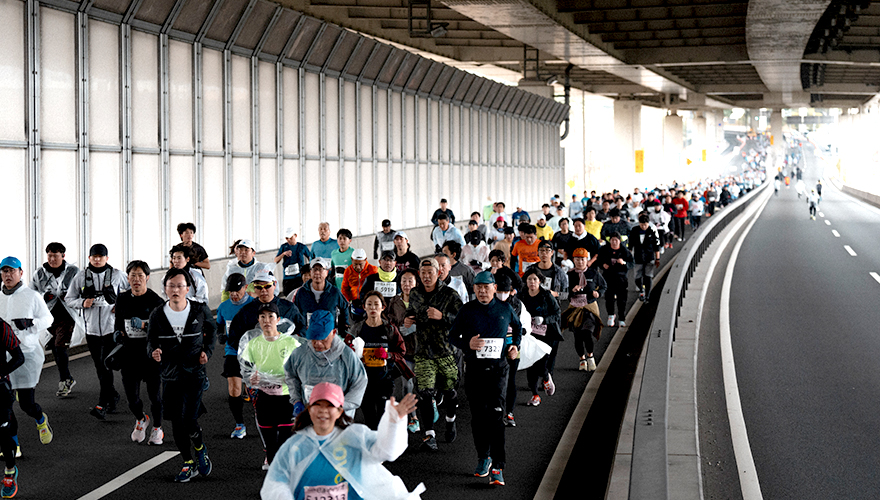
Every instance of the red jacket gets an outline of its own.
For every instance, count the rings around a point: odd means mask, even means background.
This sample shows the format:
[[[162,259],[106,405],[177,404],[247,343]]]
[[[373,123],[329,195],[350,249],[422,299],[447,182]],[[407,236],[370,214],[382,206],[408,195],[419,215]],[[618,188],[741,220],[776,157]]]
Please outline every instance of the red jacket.
[[[345,270],[343,277],[341,290],[344,297],[350,302],[358,299],[360,290],[367,276],[378,272],[378,268],[374,265],[370,264],[366,262],[361,273],[357,273],[354,269],[353,264],[348,266]]]
[[[687,199],[678,197],[672,199],[672,202],[675,206],[677,210],[673,217],[680,218],[686,218],[688,214],[688,210],[689,206]]]

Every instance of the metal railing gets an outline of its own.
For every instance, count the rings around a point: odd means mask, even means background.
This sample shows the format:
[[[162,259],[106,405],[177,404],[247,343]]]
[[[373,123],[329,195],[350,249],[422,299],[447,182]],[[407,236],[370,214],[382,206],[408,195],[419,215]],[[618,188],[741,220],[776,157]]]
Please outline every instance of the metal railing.
[[[649,334],[635,424],[629,494],[630,500],[663,500],[669,498],[668,483],[667,426],[670,364],[680,310],[690,282],[701,259],[716,237],[765,189],[773,182],[769,177],[765,182],[713,216],[685,243],[668,275]]]

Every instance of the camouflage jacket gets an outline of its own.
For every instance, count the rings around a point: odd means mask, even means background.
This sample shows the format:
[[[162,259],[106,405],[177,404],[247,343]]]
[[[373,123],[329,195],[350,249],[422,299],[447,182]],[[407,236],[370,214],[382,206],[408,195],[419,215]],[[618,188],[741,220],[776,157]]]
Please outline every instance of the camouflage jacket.
[[[433,292],[429,293],[425,291],[424,286],[420,285],[411,291],[409,305],[406,316],[415,318],[417,328],[415,333],[417,348],[414,358],[421,358],[436,359],[453,354],[453,349],[448,340],[449,331],[457,315],[463,304],[457,292],[438,279],[437,286]],[[427,313],[429,307],[433,307],[441,311],[443,318],[439,320],[429,319]]]

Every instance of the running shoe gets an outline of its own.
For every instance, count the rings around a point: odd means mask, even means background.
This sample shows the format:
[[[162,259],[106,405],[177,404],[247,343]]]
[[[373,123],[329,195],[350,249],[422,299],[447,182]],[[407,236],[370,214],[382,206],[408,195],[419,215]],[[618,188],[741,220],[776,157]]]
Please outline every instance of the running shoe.
[[[640,291],[640,296],[639,294],[638,300],[645,302],[646,300],[646,295],[644,291]]]
[[[43,423],[37,423],[36,425],[38,430],[41,443],[45,445],[51,443],[53,437],[53,433],[47,416],[44,412],[42,415],[43,419]]]
[[[660,255],[663,255],[665,252],[665,244],[663,248],[662,246],[659,251]]]
[[[615,322],[615,314],[614,316],[613,314],[608,316],[607,325],[609,327],[613,327]]]
[[[502,469],[491,469],[490,476],[489,485],[498,485],[502,486],[506,484],[505,483],[502,474]]]
[[[138,420],[136,422],[135,427],[131,435],[131,439],[133,442],[142,443],[146,438],[146,432],[145,430],[149,423],[149,416],[144,414],[144,419]]]
[[[579,365],[578,370],[581,371],[587,371],[587,361],[586,359],[582,359],[579,361]]]
[[[451,422],[447,421],[446,424],[445,438],[447,443],[452,443],[456,440],[457,436],[456,422],[454,421]]]
[[[153,427],[148,442],[149,445],[162,445],[164,438],[164,432],[161,427]]]
[[[59,382],[58,389],[56,393],[56,397],[65,397],[69,396],[70,392],[71,392],[73,387],[76,385],[76,381],[72,378]]]
[[[489,475],[492,463],[491,458],[478,459],[478,463],[474,472],[474,477],[485,477]]]
[[[591,356],[586,359],[587,363],[587,371],[591,372],[596,370],[596,363],[594,357]]]
[[[16,495],[18,488],[17,482],[18,474],[18,469],[16,465],[11,469],[4,469],[4,476],[2,482],[2,487],[0,487],[0,497],[5,498],[12,498]]]
[[[626,327],[626,322],[624,320],[620,320],[618,324],[620,328]]]
[[[230,436],[232,438],[242,439],[246,437],[246,428],[245,424],[236,424],[236,425]]]
[[[552,377],[548,372],[547,378],[544,382],[543,385],[545,391],[548,396],[552,396],[555,392],[555,384],[552,379]]]
[[[418,419],[412,416],[410,416],[407,428],[410,433],[415,433],[419,431],[420,429],[420,424]]]
[[[423,440],[420,447],[423,450],[438,451],[438,448],[435,436],[431,435],[427,435]]]
[[[262,470],[267,471],[269,470],[270,466],[270,465],[268,462],[268,458],[266,457],[264,457],[264,461],[262,465]]]
[[[509,427],[516,427],[516,424],[513,413],[509,413],[505,416],[504,420],[504,424]]]
[[[202,475],[207,476],[211,474],[212,468],[212,463],[207,453],[207,447],[203,442],[201,449],[196,449],[196,457],[198,465],[198,473]]]
[[[181,471],[177,475],[173,481],[183,483],[189,482],[192,478],[197,477],[199,473],[194,462],[191,460],[185,462]]]
[[[106,409],[101,405],[96,405],[90,412],[90,414],[100,420],[106,420]]]
[[[533,395],[531,399],[527,402],[527,406],[536,406],[540,405],[541,401],[541,397],[538,395]]]

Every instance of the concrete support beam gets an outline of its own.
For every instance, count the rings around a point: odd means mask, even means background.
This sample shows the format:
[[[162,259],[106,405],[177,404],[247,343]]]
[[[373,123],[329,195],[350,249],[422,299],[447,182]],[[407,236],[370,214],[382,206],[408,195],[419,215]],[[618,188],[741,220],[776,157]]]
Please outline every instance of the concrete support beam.
[[[783,129],[784,122],[781,109],[773,109],[770,118],[770,132],[773,138],[773,148],[776,152],[777,158],[781,158],[784,152]]]
[[[692,140],[693,149],[702,157],[701,152],[709,149],[709,143],[707,139],[707,117],[702,113],[698,113],[693,121],[694,133]]]
[[[683,121],[681,116],[674,114],[665,117],[663,131],[664,129],[663,151],[664,163],[667,169],[671,167],[677,166],[680,154],[683,148]]]
[[[621,162],[624,168],[629,169],[634,169],[635,163],[635,151],[642,149],[641,132],[641,104],[633,101],[614,101],[614,126],[615,140]]]

